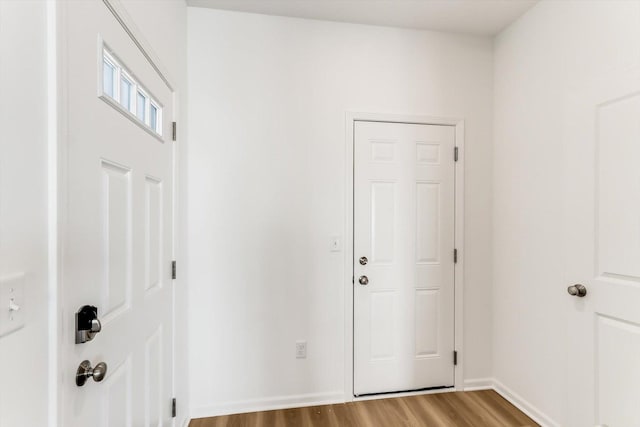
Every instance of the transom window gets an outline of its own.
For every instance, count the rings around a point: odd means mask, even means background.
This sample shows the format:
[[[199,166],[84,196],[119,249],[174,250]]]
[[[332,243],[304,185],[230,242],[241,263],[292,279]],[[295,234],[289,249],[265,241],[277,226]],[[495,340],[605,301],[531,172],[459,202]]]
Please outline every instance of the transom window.
[[[162,136],[162,114],[163,110],[161,104],[152,97],[149,92],[113,54],[103,47],[102,52],[103,56],[102,67],[102,92],[101,97],[113,106],[122,112],[135,122],[159,136]]]

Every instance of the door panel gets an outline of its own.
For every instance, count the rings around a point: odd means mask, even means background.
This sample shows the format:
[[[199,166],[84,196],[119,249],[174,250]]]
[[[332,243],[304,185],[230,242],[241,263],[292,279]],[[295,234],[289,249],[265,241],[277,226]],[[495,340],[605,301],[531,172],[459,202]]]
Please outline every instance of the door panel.
[[[426,357],[433,356],[438,354],[438,333],[440,328],[439,321],[439,317],[440,293],[439,289],[416,289],[415,292],[415,345],[416,350],[415,357]]]
[[[600,420],[606,420],[606,425],[612,426],[639,425],[640,417],[637,413],[637,405],[630,404],[620,405],[618,399],[613,398],[621,389],[633,396],[640,396],[640,367],[636,360],[640,354],[640,325],[636,323],[630,323],[621,319],[615,319],[597,314],[596,319],[597,360],[596,373],[598,411]]]
[[[454,127],[440,126],[371,122],[355,122],[354,211],[354,395],[421,389],[453,385],[454,301],[454,265],[453,261],[454,229]],[[368,277],[368,284],[358,283],[361,276]],[[369,259],[364,266],[359,260],[363,256]]]
[[[395,219],[396,215],[395,211],[396,187],[394,182],[379,182],[371,182],[371,243],[372,263],[385,264],[390,264],[394,263],[396,250],[395,245]]]
[[[569,426],[606,425],[612,427],[628,427],[640,425],[640,414],[637,410],[637,397],[640,393],[640,285],[640,193],[640,120],[640,70],[634,69],[616,75],[576,84],[567,98],[566,109],[567,118],[566,135],[568,157],[566,227],[568,284],[581,283],[587,287],[587,294],[584,298],[569,297],[569,365]]]
[[[596,122],[597,132],[596,137],[597,161],[597,217],[596,221],[597,231],[597,274],[602,275],[613,275],[626,276],[631,279],[640,280],[640,238],[629,240],[629,236],[640,236],[640,205],[636,197],[628,197],[637,193],[640,180],[640,170],[637,163],[640,159],[640,123],[637,116],[640,111],[640,95],[636,94],[631,96],[606,102],[596,108]]]
[[[104,260],[101,287],[103,312],[102,316],[103,322],[107,324],[131,306],[132,259],[131,212],[131,170],[103,160],[100,165],[102,178],[101,193],[101,212],[99,216],[101,233],[101,255]]]
[[[61,360],[61,414],[64,427],[92,425],[108,427],[171,426],[173,309],[171,279],[173,203],[173,148],[170,142],[173,94],[103,1],[58,2],[64,35],[64,79],[68,143],[66,148],[64,192],[65,196],[61,301],[63,321]],[[162,136],[137,123],[135,118],[107,99],[101,99],[103,44],[153,99],[162,105]],[[74,343],[75,313],[83,305],[97,306],[102,329],[92,341],[81,344]],[[86,358],[93,366],[104,361],[108,367],[105,379],[101,383],[88,380],[82,388],[75,385],[75,375],[78,365]]]

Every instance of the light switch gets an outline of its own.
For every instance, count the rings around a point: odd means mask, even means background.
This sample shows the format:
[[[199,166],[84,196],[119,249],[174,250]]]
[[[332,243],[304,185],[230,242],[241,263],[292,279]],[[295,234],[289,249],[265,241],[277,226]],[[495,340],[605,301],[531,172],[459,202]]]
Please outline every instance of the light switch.
[[[23,327],[25,323],[24,292],[24,274],[17,274],[0,278],[0,337],[6,335]]]
[[[331,237],[330,235],[330,251],[333,252],[338,252],[342,251],[342,240],[341,236],[336,235],[332,235]]]

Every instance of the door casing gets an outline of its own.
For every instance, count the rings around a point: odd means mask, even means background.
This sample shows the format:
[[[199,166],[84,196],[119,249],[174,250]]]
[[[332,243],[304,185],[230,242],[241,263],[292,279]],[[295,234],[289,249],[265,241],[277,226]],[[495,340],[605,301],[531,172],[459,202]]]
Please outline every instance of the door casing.
[[[345,224],[344,255],[345,269],[344,283],[345,319],[344,343],[345,349],[345,382],[344,386],[346,402],[376,398],[376,396],[356,398],[353,393],[354,353],[353,328],[354,304],[353,291],[354,229],[354,132],[355,122],[360,121],[386,122],[404,124],[447,125],[455,127],[455,145],[458,149],[458,160],[455,164],[455,214],[455,245],[458,255],[457,262],[454,266],[454,308],[455,312],[454,323],[454,344],[458,355],[457,364],[454,368],[454,389],[449,391],[461,391],[463,387],[463,324],[464,240],[464,120],[457,118],[447,118],[430,116],[386,114],[358,112],[347,112],[345,123]],[[385,396],[420,394],[433,393],[428,391],[390,394]]]
[[[49,426],[62,425],[64,410],[63,388],[61,384],[62,364],[64,355],[64,337],[74,332],[63,330],[64,324],[62,320],[66,307],[61,298],[64,286],[62,274],[63,271],[67,209],[66,211],[67,166],[66,159],[68,155],[67,124],[68,117],[67,102],[68,97],[65,76],[70,72],[67,62],[67,39],[65,29],[67,18],[65,2],[48,2],[47,7],[48,33],[50,41],[47,62],[49,82],[48,120],[49,156],[49,233],[48,239],[49,251],[49,321],[49,350],[48,377],[49,383],[48,400]],[[174,81],[151,45],[141,33],[133,19],[119,0],[101,0],[168,87],[173,94],[174,117],[166,117],[165,120],[176,121],[178,95]],[[178,211],[176,204],[178,199],[179,152],[174,144],[173,149],[173,233],[172,259],[176,259]],[[173,387],[172,394],[176,396],[175,335],[176,309],[175,300],[176,280],[172,280],[173,305],[172,320],[174,326],[172,367]],[[175,417],[171,424],[175,425]]]

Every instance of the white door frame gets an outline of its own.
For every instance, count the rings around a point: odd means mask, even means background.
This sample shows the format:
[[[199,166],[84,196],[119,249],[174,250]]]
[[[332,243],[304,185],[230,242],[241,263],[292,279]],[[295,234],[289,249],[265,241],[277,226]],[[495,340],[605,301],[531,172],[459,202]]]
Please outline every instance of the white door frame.
[[[64,303],[61,299],[64,288],[64,255],[67,211],[66,207],[67,193],[67,159],[68,151],[67,127],[68,111],[67,107],[68,91],[66,76],[68,72],[66,25],[67,21],[67,11],[65,2],[47,2],[48,36],[55,39],[49,41],[47,62],[49,83],[48,96],[49,179],[48,221],[50,230],[48,238],[49,254],[49,291],[50,295],[49,308],[49,372],[48,409],[49,427],[62,425],[64,399],[61,398],[63,391],[61,383],[64,337],[74,332],[63,330]],[[173,94],[173,116],[165,119],[176,121],[179,113],[178,98],[175,81],[123,5],[120,0],[101,0]],[[172,259],[176,259],[178,213],[177,204],[178,197],[179,159],[175,141],[166,141],[173,144],[173,220]],[[176,383],[175,348],[175,329],[176,315],[175,296],[176,280],[172,280],[173,300],[172,377],[173,395],[175,396]],[[171,423],[175,425],[175,417]]]
[[[426,116],[386,114],[355,112],[346,112],[345,151],[345,225],[344,254],[345,270],[344,274],[345,328],[344,333],[345,359],[344,363],[345,369],[345,402],[362,399],[354,397],[353,390],[354,356],[353,339],[354,316],[353,297],[353,263],[354,257],[353,250],[354,208],[354,130],[356,121],[364,121],[436,125],[447,125],[455,127],[455,145],[458,149],[458,160],[455,164],[455,214],[455,246],[458,252],[457,262],[454,266],[454,312],[454,345],[458,355],[457,364],[454,368],[454,390],[459,391],[463,389],[463,363],[464,359],[463,344],[463,322],[464,244],[464,119]],[[437,390],[434,392],[442,392],[448,390]],[[402,395],[408,393],[398,393]]]

